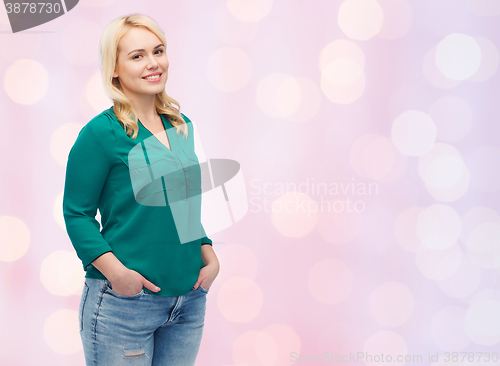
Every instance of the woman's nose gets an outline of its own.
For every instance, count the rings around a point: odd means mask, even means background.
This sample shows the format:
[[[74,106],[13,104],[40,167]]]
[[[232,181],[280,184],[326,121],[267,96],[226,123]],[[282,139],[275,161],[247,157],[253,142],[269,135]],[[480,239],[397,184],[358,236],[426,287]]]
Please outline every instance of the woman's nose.
[[[155,59],[153,55],[148,61],[149,61],[147,66],[149,69],[153,68],[157,68],[159,65],[157,61]]]

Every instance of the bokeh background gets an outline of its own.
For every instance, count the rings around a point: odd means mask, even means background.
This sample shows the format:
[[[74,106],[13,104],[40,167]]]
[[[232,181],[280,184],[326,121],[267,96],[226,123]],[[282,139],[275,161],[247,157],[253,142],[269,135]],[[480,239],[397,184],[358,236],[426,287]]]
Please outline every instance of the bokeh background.
[[[320,361],[349,365],[380,364],[391,354],[393,365],[499,365],[500,319],[499,269],[500,265],[500,163],[499,84],[500,0],[251,0],[178,1],[84,0],[61,18],[17,34],[12,34],[4,6],[0,7],[0,106],[2,113],[0,233],[0,364],[5,366],[38,365],[85,365],[77,321],[84,273],[66,233],[62,213],[62,198],[67,155],[80,129],[97,114],[112,106],[101,87],[97,44],[106,25],[115,18],[135,11],[151,16],[165,30],[170,64],[167,92],[181,103],[181,111],[195,122],[207,157],[232,159],[240,162],[248,194],[248,214],[229,229],[210,235],[221,264],[219,275],[209,291],[204,335],[197,364],[210,366],[275,365],[303,364],[316,354],[324,357]]]

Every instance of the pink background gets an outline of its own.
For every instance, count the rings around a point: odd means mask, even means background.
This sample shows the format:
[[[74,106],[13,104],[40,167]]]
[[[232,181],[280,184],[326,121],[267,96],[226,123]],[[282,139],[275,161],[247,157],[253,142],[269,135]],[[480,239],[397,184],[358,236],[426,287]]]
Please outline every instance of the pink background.
[[[230,228],[210,235],[220,262],[220,272],[208,295],[205,329],[197,365],[287,365],[305,362],[309,356],[327,354],[342,364],[365,364],[366,355],[391,355],[393,365],[496,365],[500,362],[478,360],[479,352],[497,352],[500,339],[500,220],[499,209],[500,172],[498,60],[500,0],[370,0],[318,1],[279,0],[177,1],[82,1],[66,15],[27,31],[12,35],[4,7],[0,11],[0,64],[2,81],[0,104],[2,115],[0,234],[0,365],[84,365],[77,318],[84,273],[65,230],[61,206],[67,155],[80,129],[95,115],[112,106],[100,84],[97,46],[105,26],[117,17],[137,11],[152,17],[165,30],[170,65],[167,92],[181,103],[181,111],[195,122],[207,157],[232,159],[241,163],[248,199],[248,214]],[[359,352],[365,359],[340,359]]]

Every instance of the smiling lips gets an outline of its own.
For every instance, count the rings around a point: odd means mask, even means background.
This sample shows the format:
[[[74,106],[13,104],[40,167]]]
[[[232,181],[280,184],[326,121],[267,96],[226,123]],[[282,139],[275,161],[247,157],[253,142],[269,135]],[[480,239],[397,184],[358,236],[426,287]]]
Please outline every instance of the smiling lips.
[[[161,79],[161,77],[162,73],[155,73],[150,75],[142,78],[145,80],[148,81],[157,81]]]

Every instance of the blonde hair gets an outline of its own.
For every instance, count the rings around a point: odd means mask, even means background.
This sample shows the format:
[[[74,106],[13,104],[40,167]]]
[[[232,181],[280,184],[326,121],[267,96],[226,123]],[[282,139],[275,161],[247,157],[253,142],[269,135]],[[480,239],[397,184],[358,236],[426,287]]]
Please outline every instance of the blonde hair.
[[[164,33],[158,25],[150,18],[141,14],[136,13],[129,15],[120,17],[114,20],[106,27],[100,41],[99,48],[99,59],[103,84],[107,94],[113,101],[115,114],[117,118],[121,123],[128,137],[133,133],[132,138],[136,138],[139,130],[137,117],[134,109],[130,101],[123,92],[118,78],[113,78],[113,74],[115,69],[118,58],[118,47],[120,39],[133,27],[141,27],[150,31],[156,35],[166,47],[166,39]],[[188,131],[186,123],[180,112],[180,105],[176,100],[167,95],[164,88],[160,93],[156,94],[155,99],[155,103],[156,111],[161,114],[166,114],[172,126],[176,127],[178,136],[181,130],[186,138]]]

